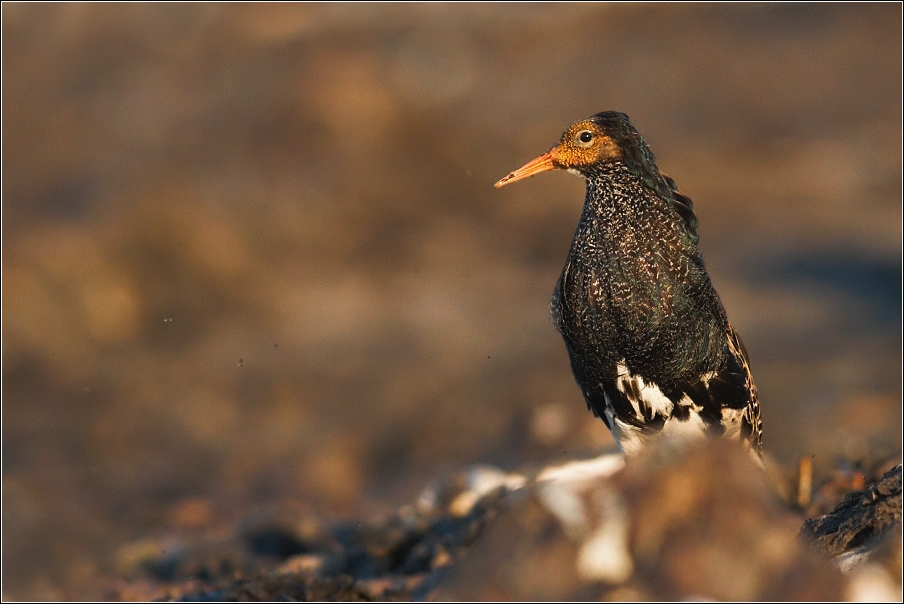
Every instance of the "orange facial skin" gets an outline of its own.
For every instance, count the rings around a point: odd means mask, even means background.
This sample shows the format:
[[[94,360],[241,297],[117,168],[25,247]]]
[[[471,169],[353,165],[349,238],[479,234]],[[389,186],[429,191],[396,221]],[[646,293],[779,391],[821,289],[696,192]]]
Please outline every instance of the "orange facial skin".
[[[544,154],[527,163],[495,183],[494,187],[498,188],[541,172],[554,169],[561,169],[580,172],[581,168],[589,166],[605,160],[619,157],[621,153],[619,146],[600,126],[591,120],[584,120],[574,124],[565,131],[559,143]]]

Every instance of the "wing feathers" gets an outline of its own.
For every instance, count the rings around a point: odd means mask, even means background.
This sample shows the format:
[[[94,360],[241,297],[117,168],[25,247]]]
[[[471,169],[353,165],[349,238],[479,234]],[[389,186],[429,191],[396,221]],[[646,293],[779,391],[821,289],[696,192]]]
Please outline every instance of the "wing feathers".
[[[700,433],[709,433],[716,436],[740,436],[760,455],[762,448],[762,431],[757,393],[750,371],[746,351],[734,330],[729,325],[725,367],[719,371],[705,374],[691,383],[681,384],[673,390],[664,393],[656,384],[645,381],[641,375],[633,374],[624,363],[619,363],[616,378],[599,383],[599,392],[595,397],[585,392],[588,404],[597,416],[606,418],[610,415],[632,429],[616,431],[616,438],[645,439],[659,432],[669,431],[671,423],[679,424],[700,423]],[[619,443],[624,450],[637,450],[637,443]]]

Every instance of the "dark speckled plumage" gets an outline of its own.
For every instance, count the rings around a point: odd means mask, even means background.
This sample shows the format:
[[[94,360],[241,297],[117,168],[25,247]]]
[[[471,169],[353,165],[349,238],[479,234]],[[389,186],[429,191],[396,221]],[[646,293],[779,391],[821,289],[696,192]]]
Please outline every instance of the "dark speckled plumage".
[[[745,352],[710,281],[697,246],[697,223],[691,200],[679,192],[671,178],[660,172],[646,143],[624,114],[606,111],[572,126],[549,152],[500,181],[499,186],[546,169],[563,168],[583,176],[588,184],[584,207],[565,266],[554,291],[551,309],[553,321],[565,340],[574,375],[590,409],[607,423],[625,453],[633,453],[662,433],[701,432],[740,438],[759,454],[761,450],[761,428],[757,396]]]

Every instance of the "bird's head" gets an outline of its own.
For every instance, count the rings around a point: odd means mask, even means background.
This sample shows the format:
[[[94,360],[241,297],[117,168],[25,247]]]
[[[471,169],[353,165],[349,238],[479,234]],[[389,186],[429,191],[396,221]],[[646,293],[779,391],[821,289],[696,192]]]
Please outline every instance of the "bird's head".
[[[621,160],[633,170],[644,172],[656,170],[652,154],[647,147],[643,139],[631,123],[627,115],[611,111],[597,114],[574,124],[567,129],[559,142],[544,154],[529,162],[495,183],[496,188],[544,171],[555,169],[563,169],[580,176],[586,177],[592,172],[594,167]]]

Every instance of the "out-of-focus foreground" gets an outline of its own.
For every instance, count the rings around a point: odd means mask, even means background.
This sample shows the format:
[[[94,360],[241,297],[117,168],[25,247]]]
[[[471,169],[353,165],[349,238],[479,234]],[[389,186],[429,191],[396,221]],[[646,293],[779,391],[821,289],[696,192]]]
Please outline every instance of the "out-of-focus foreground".
[[[613,445],[604,425],[587,413],[546,310],[580,212],[584,183],[560,172],[494,191],[491,183],[552,145],[568,123],[605,109],[626,111],[683,192],[694,200],[709,272],[750,354],[763,408],[766,449],[785,465],[811,455],[823,477],[841,461],[866,465],[901,454],[901,9],[899,5],[266,5],[3,4],[3,595],[18,599],[97,598],[150,536],[184,535],[290,507],[296,517],[353,517],[410,502],[426,482],[480,460],[511,468]]]

